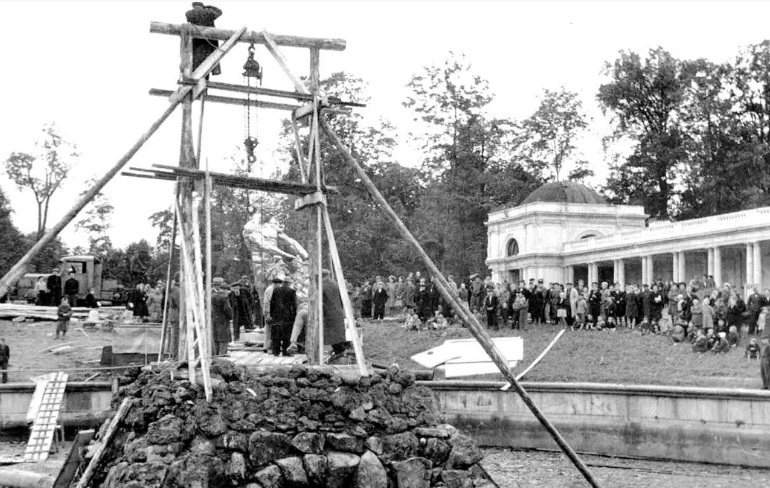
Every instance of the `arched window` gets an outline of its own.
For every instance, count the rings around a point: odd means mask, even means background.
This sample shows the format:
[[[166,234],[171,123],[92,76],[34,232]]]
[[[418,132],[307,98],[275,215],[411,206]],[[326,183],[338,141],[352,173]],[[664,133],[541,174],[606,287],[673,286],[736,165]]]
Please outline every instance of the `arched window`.
[[[580,239],[585,239],[589,238],[596,237],[596,234],[592,234],[590,233],[581,237]]]
[[[519,254],[519,247],[517,241],[514,239],[510,239],[507,245],[507,256],[514,256]]]

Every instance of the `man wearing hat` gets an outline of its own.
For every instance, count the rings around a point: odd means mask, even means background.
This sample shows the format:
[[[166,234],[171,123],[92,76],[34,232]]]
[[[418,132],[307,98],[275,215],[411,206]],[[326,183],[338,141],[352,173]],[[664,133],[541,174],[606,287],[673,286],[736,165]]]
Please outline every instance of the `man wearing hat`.
[[[283,280],[283,275],[278,276],[274,276],[270,285],[269,284],[264,293],[264,299],[265,307],[263,311],[264,317],[265,335],[263,348],[265,352],[270,352],[272,347],[272,329],[271,306],[272,297],[274,290],[278,287],[280,287]]]
[[[297,312],[297,302],[296,291],[291,288],[291,278],[288,276],[281,276],[282,285],[273,289],[270,303],[271,335],[271,341],[272,353],[277,356],[283,353],[284,357],[288,355],[287,350],[290,344],[291,331]]]
[[[333,354],[332,359],[343,354],[348,346],[345,335],[344,313],[340,291],[336,282],[332,280],[330,271],[327,269],[322,269],[322,285],[324,342],[327,345],[331,345]]]
[[[212,321],[214,341],[214,347],[213,354],[219,356],[227,354],[227,345],[231,340],[230,325],[230,321],[233,317],[233,311],[228,298],[228,294],[223,290],[225,283],[224,279],[220,277],[215,277],[212,281],[213,290],[211,299],[212,315]]]
[[[50,275],[47,279],[48,297],[49,301],[48,305],[54,306],[58,306],[61,300],[62,292],[62,284],[61,280],[60,271],[58,267],[52,270]]]

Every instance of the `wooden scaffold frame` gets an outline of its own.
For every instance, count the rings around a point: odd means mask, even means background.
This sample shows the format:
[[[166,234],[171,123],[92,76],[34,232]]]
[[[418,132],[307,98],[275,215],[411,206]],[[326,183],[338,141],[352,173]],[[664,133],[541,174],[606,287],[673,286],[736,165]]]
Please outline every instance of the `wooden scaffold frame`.
[[[320,131],[324,132],[404,238],[416,251],[434,277],[441,295],[451,305],[518,395],[588,482],[595,487],[600,486],[584,463],[534,403],[512,373],[503,354],[467,307],[451,291],[445,278],[324,119],[324,112],[343,112],[347,110],[319,93],[320,50],[345,50],[344,40],[279,35],[248,30],[244,27],[236,31],[183,24],[152,22],[150,32],[178,36],[181,42],[180,85],[175,91],[152,89],[150,95],[168,97],[169,105],[130,149],[0,280],[0,297],[23,275],[31,258],[54,239],[127,163],[178,106],[182,105],[182,126],[179,167],[159,166],[149,171],[135,168],[126,175],[176,181],[175,212],[181,243],[180,278],[180,324],[180,356],[187,360],[190,380],[194,382],[199,365],[207,399],[212,395],[209,373],[211,355],[210,270],[204,277],[201,239],[198,230],[198,210],[202,201],[208,207],[211,185],[216,184],[301,195],[295,200],[295,209],[309,212],[309,255],[310,275],[308,321],[306,337],[308,358],[311,364],[323,364],[323,316],[322,285],[323,238],[326,234],[334,274],[339,283],[345,318],[346,333],[353,343],[359,375],[368,374],[348,295],[338,252],[326,206],[326,194],[337,190],[323,184],[320,154]],[[208,102],[251,106],[290,111],[302,183],[289,183],[210,173],[199,168],[199,155],[193,146],[192,106],[197,98]],[[294,85],[295,92],[209,82],[207,76],[237,43],[261,44],[265,46]],[[290,70],[279,46],[288,46],[308,49],[310,54],[308,87]],[[225,42],[193,71],[192,66],[192,38]],[[213,95],[207,93],[209,89],[256,94],[294,100],[291,104]],[[310,130],[307,155],[303,154],[297,122],[306,119]]]

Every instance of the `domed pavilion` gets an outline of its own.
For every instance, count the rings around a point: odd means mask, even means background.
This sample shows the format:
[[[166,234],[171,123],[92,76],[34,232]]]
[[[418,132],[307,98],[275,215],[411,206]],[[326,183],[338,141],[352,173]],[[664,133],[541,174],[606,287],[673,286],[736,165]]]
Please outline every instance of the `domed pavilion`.
[[[727,281],[735,285],[768,286],[763,277],[770,277],[770,255],[770,207],[766,207],[688,221],[647,223],[647,217],[642,206],[608,204],[604,198],[593,189],[575,182],[550,182],[535,190],[519,206],[491,212],[486,223],[488,230],[488,257],[486,262],[496,282],[516,282],[542,279],[545,284],[583,281],[587,283],[606,281],[611,282],[645,284],[656,280],[686,282],[710,274],[718,286]]]

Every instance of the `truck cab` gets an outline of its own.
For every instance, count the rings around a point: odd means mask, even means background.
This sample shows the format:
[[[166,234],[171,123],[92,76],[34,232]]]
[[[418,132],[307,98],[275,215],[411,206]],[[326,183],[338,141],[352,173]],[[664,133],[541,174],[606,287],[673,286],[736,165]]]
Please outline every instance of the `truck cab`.
[[[101,261],[98,257],[89,255],[66,256],[60,260],[61,265],[62,287],[69,277],[69,273],[73,273],[73,277],[79,282],[79,287],[78,300],[84,300],[90,289],[94,288],[94,295],[96,299],[103,303],[108,302],[111,304],[122,304],[125,300],[123,287],[118,284],[116,280],[103,279],[102,274],[102,265]]]

